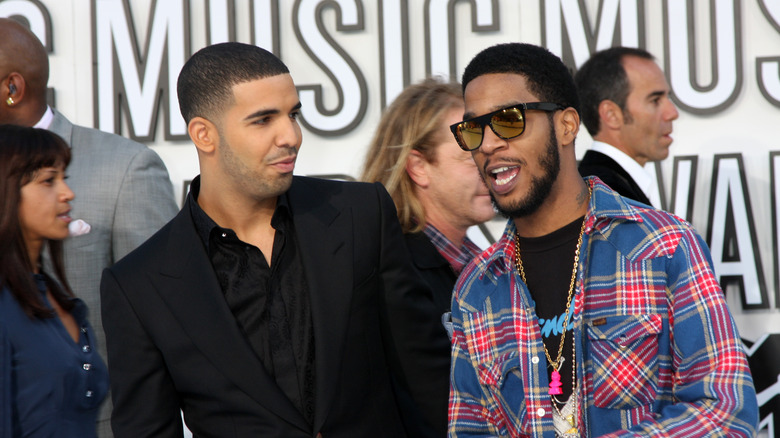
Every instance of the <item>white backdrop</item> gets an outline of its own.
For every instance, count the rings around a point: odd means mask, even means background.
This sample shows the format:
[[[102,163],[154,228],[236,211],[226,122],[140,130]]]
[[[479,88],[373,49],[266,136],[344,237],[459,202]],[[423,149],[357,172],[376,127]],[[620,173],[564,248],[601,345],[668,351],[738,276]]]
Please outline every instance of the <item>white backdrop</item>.
[[[304,143],[296,174],[357,177],[380,112],[404,86],[432,74],[458,79],[467,61],[483,47],[500,42],[521,41],[545,45],[575,69],[594,51],[616,44],[642,46],[654,54],[669,80],[681,115],[674,125],[672,155],[657,167],[667,208],[691,221],[711,246],[716,268],[744,339],[754,342],[751,361],[762,366],[754,369],[767,433],[773,434],[780,369],[780,336],[765,336],[780,332],[777,243],[780,203],[780,142],[776,133],[780,120],[780,0],[191,0],[0,0],[0,16],[16,15],[25,18],[51,51],[51,81],[56,107],[76,123],[115,132],[138,139],[154,148],[167,164],[178,200],[183,200],[185,183],[198,173],[194,147],[182,136],[185,132],[175,99],[175,77],[189,54],[210,43],[231,40],[258,44],[278,54],[290,68],[303,102]],[[577,142],[578,157],[582,155],[591,141],[583,127]],[[492,237],[500,233],[504,222],[497,219],[487,226]]]

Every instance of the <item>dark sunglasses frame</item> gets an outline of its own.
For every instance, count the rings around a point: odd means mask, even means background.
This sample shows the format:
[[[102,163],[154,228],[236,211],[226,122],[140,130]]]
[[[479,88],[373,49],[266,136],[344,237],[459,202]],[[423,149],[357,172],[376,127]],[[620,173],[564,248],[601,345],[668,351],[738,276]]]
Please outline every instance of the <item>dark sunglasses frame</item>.
[[[525,130],[525,110],[538,110],[551,112],[565,109],[565,107],[556,103],[542,102],[531,102],[529,103],[521,103],[512,105],[489,113],[456,123],[449,127],[461,149],[465,151],[474,151],[480,147],[484,139],[484,129],[487,124],[491,129],[499,138],[506,139],[516,138],[521,135]],[[519,109],[523,123],[523,129],[516,135],[505,137],[499,134],[493,126],[492,119],[495,115],[510,109]],[[470,148],[462,141],[459,128],[463,123],[475,123],[479,124],[482,130],[482,136],[479,143],[476,147]]]

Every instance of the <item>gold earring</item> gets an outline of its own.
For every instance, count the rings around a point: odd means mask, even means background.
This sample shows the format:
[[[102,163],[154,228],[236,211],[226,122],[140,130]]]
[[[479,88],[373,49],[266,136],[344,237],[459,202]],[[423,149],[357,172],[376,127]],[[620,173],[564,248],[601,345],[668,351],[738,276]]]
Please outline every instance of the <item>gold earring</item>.
[[[8,106],[11,106],[15,103],[12,97],[8,97],[6,101],[6,102]]]

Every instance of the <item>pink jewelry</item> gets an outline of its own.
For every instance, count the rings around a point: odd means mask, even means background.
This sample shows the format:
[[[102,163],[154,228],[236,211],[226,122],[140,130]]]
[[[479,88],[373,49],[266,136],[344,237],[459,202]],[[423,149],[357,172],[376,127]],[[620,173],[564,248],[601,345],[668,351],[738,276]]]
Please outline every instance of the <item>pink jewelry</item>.
[[[548,394],[553,395],[560,395],[563,393],[561,387],[562,387],[561,376],[557,370],[553,370],[551,375],[552,379],[550,383],[549,382],[549,387]]]

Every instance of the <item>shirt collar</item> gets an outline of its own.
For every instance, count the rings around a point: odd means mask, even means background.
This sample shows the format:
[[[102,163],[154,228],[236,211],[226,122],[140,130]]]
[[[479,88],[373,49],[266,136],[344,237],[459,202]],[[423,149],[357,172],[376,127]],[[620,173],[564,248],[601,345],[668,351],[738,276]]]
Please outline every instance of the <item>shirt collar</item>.
[[[598,141],[594,141],[590,149],[607,155],[620,165],[631,177],[634,181],[651,201],[655,204],[657,201],[653,199],[658,191],[653,173],[647,170],[650,162],[642,166],[627,154],[615,147],[606,143]]]
[[[592,193],[585,219],[585,235],[608,228],[616,221],[626,221],[641,222],[642,220],[636,206],[628,201],[595,177],[585,177],[585,181],[592,189]],[[514,243],[516,228],[513,220],[509,219],[501,238],[492,245],[490,249],[484,252],[475,259],[476,264],[482,267],[483,272],[491,272],[496,275],[506,272],[511,272],[514,268],[515,247]]]
[[[460,248],[459,248],[434,226],[428,223],[422,232],[429,238],[438,251],[447,261],[456,273],[460,273],[465,265],[481,253],[481,249],[466,236]]]
[[[47,105],[46,111],[44,113],[42,118],[32,127],[42,129],[49,129],[53,121],[54,116],[52,108]]]
[[[207,251],[209,250],[209,240],[211,234],[215,228],[220,231],[234,233],[231,229],[221,227],[200,207],[197,201],[200,187],[200,176],[196,176],[191,183],[188,195],[188,200],[189,210],[197,232]],[[286,192],[278,197],[277,203],[271,223],[274,229],[283,230],[287,221],[292,217],[287,194]]]

